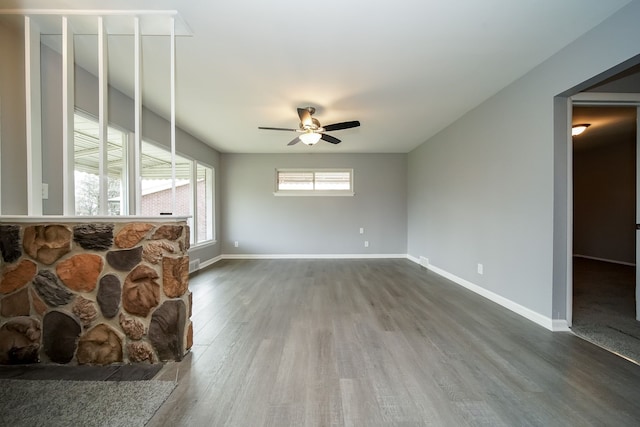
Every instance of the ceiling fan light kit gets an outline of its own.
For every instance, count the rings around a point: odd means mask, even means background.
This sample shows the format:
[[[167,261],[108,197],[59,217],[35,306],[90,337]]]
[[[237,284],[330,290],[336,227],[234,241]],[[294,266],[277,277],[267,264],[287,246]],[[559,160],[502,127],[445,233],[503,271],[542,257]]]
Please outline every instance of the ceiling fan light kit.
[[[315,145],[320,139],[333,144],[339,144],[341,140],[325,133],[325,132],[352,128],[360,126],[360,121],[353,121],[337,123],[323,127],[317,119],[312,117],[315,112],[315,107],[308,107],[304,108],[298,108],[297,110],[300,121],[298,129],[270,127],[260,127],[258,129],[269,130],[292,131],[302,133],[287,145],[294,145],[301,142],[309,146]]]
[[[309,132],[302,133],[299,137],[299,138],[302,142],[303,143],[307,145],[313,145],[317,143],[321,138],[322,134],[311,131],[307,131]]]
[[[581,134],[591,125],[589,124],[577,124],[572,126],[572,136],[576,136]]]

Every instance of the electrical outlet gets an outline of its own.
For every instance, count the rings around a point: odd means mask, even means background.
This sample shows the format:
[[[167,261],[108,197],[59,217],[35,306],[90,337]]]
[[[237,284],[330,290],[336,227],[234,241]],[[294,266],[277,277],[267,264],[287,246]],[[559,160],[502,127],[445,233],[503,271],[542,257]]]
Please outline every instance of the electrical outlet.
[[[364,247],[369,247],[369,241],[364,241]]]
[[[42,183],[42,199],[46,199],[45,200],[49,198],[48,183]]]
[[[364,234],[364,229],[362,226],[359,230],[360,235],[361,234]]]
[[[425,257],[421,256],[420,259],[420,265],[421,265],[426,268],[429,267],[429,259]]]
[[[239,246],[239,242],[237,241],[234,242],[234,247],[238,247]]]
[[[478,274],[483,275],[483,264],[479,263],[477,265],[477,270]]]

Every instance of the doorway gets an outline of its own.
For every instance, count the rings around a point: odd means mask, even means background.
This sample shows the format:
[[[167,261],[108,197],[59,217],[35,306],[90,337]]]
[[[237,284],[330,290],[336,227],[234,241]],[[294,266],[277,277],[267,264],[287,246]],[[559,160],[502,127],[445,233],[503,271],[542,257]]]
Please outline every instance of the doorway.
[[[637,187],[636,183],[637,127],[638,107],[613,105],[573,106],[572,124],[589,124],[585,132],[573,138],[573,333],[622,356],[640,363],[640,322],[636,321],[635,293],[636,285],[636,213]]]

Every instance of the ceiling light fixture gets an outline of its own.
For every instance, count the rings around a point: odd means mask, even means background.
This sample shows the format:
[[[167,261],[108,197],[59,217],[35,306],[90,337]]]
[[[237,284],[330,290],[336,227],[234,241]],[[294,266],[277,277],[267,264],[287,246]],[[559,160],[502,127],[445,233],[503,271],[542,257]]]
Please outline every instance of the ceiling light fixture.
[[[591,124],[577,124],[572,126],[572,136],[575,136],[579,135],[585,131],[590,125]]]
[[[299,139],[305,144],[310,146],[316,144],[321,138],[321,134],[310,131],[306,131],[308,132],[302,133],[299,137]]]

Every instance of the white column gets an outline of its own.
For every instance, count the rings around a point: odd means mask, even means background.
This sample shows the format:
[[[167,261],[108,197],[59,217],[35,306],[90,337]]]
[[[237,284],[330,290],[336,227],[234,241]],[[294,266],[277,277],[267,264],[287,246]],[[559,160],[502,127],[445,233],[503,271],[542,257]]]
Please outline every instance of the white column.
[[[40,72],[40,34],[38,26],[29,16],[25,16],[25,78],[26,100],[26,139],[27,161],[27,205],[28,215],[42,215],[43,211],[42,192],[42,149],[41,126],[41,95]]]
[[[104,23],[104,19],[101,15],[98,19],[98,83],[99,105],[99,194],[98,213],[103,216],[108,214],[108,63],[107,36]]]
[[[141,126],[142,108],[141,79],[142,66],[141,57],[142,53],[141,48],[140,19],[134,16],[134,132],[133,136],[134,152],[134,172],[133,177],[135,188],[134,193],[135,199],[131,205],[134,207],[130,214],[140,215],[141,211],[141,136],[142,130]]]
[[[72,216],[75,215],[74,174],[74,61],[74,51],[73,36],[67,16],[62,16],[62,38],[63,44],[62,48],[63,52],[62,57],[62,85],[63,147],[63,214]]]
[[[173,16],[170,20],[170,47],[171,57],[170,62],[171,72],[170,77],[170,89],[171,97],[170,101],[171,105],[171,138],[172,180],[172,214],[176,214],[176,154],[176,136],[175,129],[176,125],[175,118],[175,73],[176,69],[175,64],[175,19]]]

